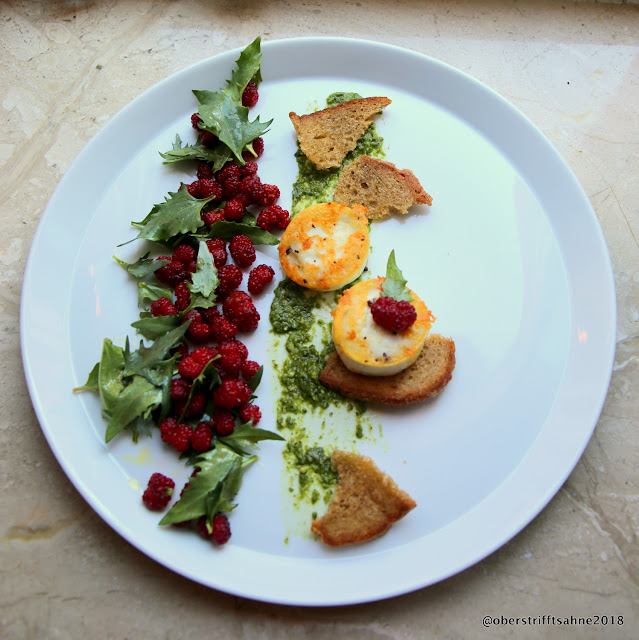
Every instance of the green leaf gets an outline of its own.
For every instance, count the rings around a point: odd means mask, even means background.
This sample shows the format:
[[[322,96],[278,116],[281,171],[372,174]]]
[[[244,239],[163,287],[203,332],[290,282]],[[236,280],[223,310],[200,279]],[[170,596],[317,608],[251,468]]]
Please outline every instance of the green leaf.
[[[159,153],[164,160],[163,164],[169,164],[186,160],[204,161],[212,165],[212,170],[217,171],[223,167],[233,156],[232,151],[225,145],[219,144],[212,148],[206,146],[198,142],[192,145],[187,144],[183,145],[179,135],[176,135],[176,141],[173,145],[173,150]]]
[[[187,321],[155,340],[150,347],[146,347],[141,343],[138,350],[130,354],[125,358],[126,364],[126,369],[125,376],[142,375],[146,375],[149,370],[161,364],[167,357],[171,349],[180,343],[191,321]]]
[[[124,269],[130,274],[137,278],[141,278],[149,274],[154,272],[163,266],[170,263],[166,260],[156,260],[148,258],[149,253],[147,253],[133,263],[128,263],[113,255],[114,260]]]
[[[153,317],[149,315],[141,314],[141,319],[132,323],[133,328],[144,337],[150,340],[156,340],[180,325],[180,320],[178,316],[161,316]]]
[[[260,45],[261,41],[259,37],[242,51],[236,63],[237,69],[232,72],[231,80],[227,80],[227,86],[215,92],[195,90],[194,94],[200,103],[198,112],[201,119],[200,128],[212,133],[230,150],[241,165],[246,164],[241,154],[247,147],[252,150],[251,142],[267,132],[272,120],[261,124],[258,117],[252,122],[248,120],[249,108],[242,106],[242,93],[250,80],[255,79],[258,84],[261,80],[260,67],[261,56]]]
[[[166,298],[171,302],[173,298],[173,290],[169,287],[165,287],[154,283],[150,283],[143,281],[138,281],[138,306],[144,306],[147,301],[152,302],[157,300],[160,298]]]
[[[263,366],[260,367],[254,376],[247,383],[250,388],[252,392],[255,392],[261,381],[263,374]]]
[[[259,227],[241,222],[225,221],[220,220],[214,223],[207,234],[197,237],[207,237],[205,238],[219,237],[226,241],[230,241],[235,235],[243,234],[250,238],[254,245],[260,244],[275,245],[279,244],[279,239],[269,232]]]
[[[383,295],[399,301],[404,300],[409,302],[412,301],[412,297],[406,287],[406,282],[401,271],[398,267],[395,260],[394,250],[392,250],[388,260],[386,277],[382,287],[382,291]]]
[[[198,459],[197,466],[201,469],[196,476],[190,479],[179,500],[162,519],[159,524],[163,525],[177,523],[198,518],[207,514],[214,505],[210,504],[209,499],[211,495],[217,493],[215,502],[219,501],[224,488],[224,484],[240,456],[226,446],[218,446],[204,454]],[[236,478],[232,476],[233,484],[234,489],[237,485]]]
[[[196,270],[192,277],[192,282],[187,285],[191,293],[200,294],[208,300],[215,290],[219,283],[217,272],[212,255],[204,241],[200,240],[197,259]]]
[[[123,349],[114,345],[109,339],[104,339],[103,346],[99,365],[98,382],[100,395],[103,412],[110,414],[115,406],[118,398],[124,387],[123,378],[125,363]]]
[[[253,422],[250,422],[239,425],[237,425],[231,435],[219,438],[219,441],[228,445],[229,443],[242,441],[250,444],[254,444],[260,441],[269,440],[284,441],[285,439],[277,433],[267,430],[251,426]]]
[[[204,205],[213,200],[215,196],[202,199],[195,198],[189,194],[183,183],[180,190],[176,193],[170,192],[164,203],[155,205],[145,219],[133,225],[142,228],[136,239],[146,239],[159,242],[165,242],[180,234],[193,233],[203,225],[200,215]]]
[[[100,364],[98,361],[94,366],[90,373],[86,382],[83,386],[74,388],[72,392],[93,391],[99,391],[99,372]]]
[[[222,98],[210,103],[200,105],[198,112],[202,121],[199,127],[215,134],[221,142],[227,146],[241,165],[245,164],[242,153],[247,145],[257,138],[265,134],[269,129],[273,119],[263,123],[259,121],[259,116],[252,122],[248,120],[249,109],[235,102],[227,96],[222,96]]]
[[[125,387],[114,402],[112,413],[106,429],[105,441],[108,442],[125,428],[140,417],[147,418],[153,409],[160,405],[162,401],[162,390],[157,387],[141,376],[134,376],[131,383]]]

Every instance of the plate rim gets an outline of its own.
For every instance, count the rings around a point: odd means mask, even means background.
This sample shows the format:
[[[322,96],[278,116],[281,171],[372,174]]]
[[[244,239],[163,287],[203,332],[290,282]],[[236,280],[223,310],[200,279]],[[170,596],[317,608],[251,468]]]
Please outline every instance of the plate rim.
[[[606,268],[608,301],[605,306],[609,317],[609,331],[606,370],[601,378],[599,396],[594,404],[598,407],[591,426],[582,433],[582,442],[565,468],[525,512],[520,514],[507,533],[473,554],[473,559],[465,559],[433,580],[425,582],[416,578],[400,581],[393,589],[369,587],[368,591],[345,598],[332,598],[324,594],[281,594],[273,598],[267,594],[203,582],[201,576],[193,575],[177,566],[169,565],[161,558],[145,549],[114,515],[106,512],[77,475],[71,463],[60,453],[53,433],[46,427],[47,416],[39,401],[38,387],[32,366],[32,354],[29,339],[32,329],[29,325],[29,288],[37,273],[37,252],[50,220],[54,214],[57,201],[72,182],[78,166],[90,152],[97,140],[103,140],[121,120],[125,119],[133,104],[139,104],[164,87],[169,86],[180,76],[211,64],[223,64],[225,60],[235,60],[240,51],[239,47],[208,57],[174,73],[145,90],[119,110],[86,144],[73,160],[58,183],[39,221],[30,249],[24,274],[20,308],[20,344],[25,376],[31,400],[43,433],[59,464],[76,489],[97,513],[119,534],[135,547],[162,565],[199,583],[240,596],[273,603],[312,606],[348,605],[374,601],[407,593],[430,585],[452,576],[484,559],[511,539],[533,520],[554,496],[576,465],[589,441],[600,416],[606,396],[614,361],[616,317],[615,288],[611,260],[602,230],[593,207],[571,168],[537,126],[521,111],[495,91],[477,79],[446,63],[419,52],[392,44],[363,39],[325,36],[276,39],[262,42],[262,50],[265,55],[270,49],[304,46],[332,47],[336,45],[380,49],[402,55],[408,54],[460,79],[497,101],[534,134],[562,168],[576,194],[580,194],[582,207],[589,213],[591,226]],[[494,499],[510,478],[511,473],[491,495]],[[292,558],[295,564],[316,561],[297,558]],[[346,564],[357,565],[357,558],[349,558]],[[277,556],[276,563],[288,564],[284,558]],[[241,549],[242,553],[254,553],[250,550]],[[451,528],[447,525],[436,534]],[[529,450],[524,457],[530,459]]]

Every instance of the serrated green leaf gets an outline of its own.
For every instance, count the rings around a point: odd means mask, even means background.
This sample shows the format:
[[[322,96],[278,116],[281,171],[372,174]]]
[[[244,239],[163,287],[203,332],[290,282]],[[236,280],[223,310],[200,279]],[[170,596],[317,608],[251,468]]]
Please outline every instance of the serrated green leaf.
[[[243,234],[250,238],[253,244],[278,245],[279,239],[269,232],[259,227],[241,222],[225,221],[221,220],[214,223],[206,234],[197,237],[211,238],[218,237],[226,241],[230,241],[235,235]]]
[[[145,239],[160,242],[165,242],[181,234],[194,233],[203,223],[200,215],[204,205],[213,200],[216,196],[200,199],[195,198],[189,194],[183,183],[179,192],[170,192],[164,203],[155,205],[145,219],[133,225],[142,228],[136,239]]]
[[[166,334],[180,325],[180,320],[178,316],[159,316],[155,317],[148,315],[141,314],[140,320],[133,322],[131,326],[144,337],[150,340],[155,340]]]
[[[147,418],[150,414],[162,401],[162,390],[157,387],[141,376],[134,376],[130,384],[125,387],[118,396],[114,403],[110,419],[106,428],[105,441],[108,442],[134,421],[141,417]]]
[[[406,287],[407,282],[397,265],[395,259],[394,250],[392,250],[388,260],[386,277],[382,287],[382,291],[383,295],[399,301],[404,300],[410,302],[412,301],[412,297]]]
[[[156,260],[148,258],[149,253],[147,253],[133,263],[128,263],[113,255],[114,260],[124,269],[130,274],[137,278],[141,278],[154,272],[163,266],[170,263],[166,260]]]
[[[192,145],[186,144],[183,145],[179,135],[176,135],[176,141],[173,146],[172,150],[165,152],[160,152],[160,156],[164,159],[163,164],[169,164],[186,160],[203,161],[209,163],[212,167],[212,171],[217,171],[223,167],[227,162],[233,158],[233,154],[229,148],[223,144],[218,144],[213,148],[205,146],[199,142]]]
[[[87,380],[83,386],[74,388],[72,391],[74,392],[91,391],[99,391],[99,372],[100,364],[99,362],[95,364],[88,377]]]
[[[269,129],[273,119],[263,123],[259,121],[259,116],[251,122],[248,117],[249,109],[233,101],[224,95],[223,99],[210,103],[200,105],[198,112],[202,122],[199,127],[215,134],[221,142],[227,146],[241,165],[245,164],[242,154],[247,145],[257,138],[265,134]]]
[[[209,299],[219,283],[219,279],[212,255],[204,241],[200,240],[197,258],[196,270],[192,277],[192,282],[186,285],[193,294],[199,294],[206,299]]]
[[[197,465],[200,469],[197,475],[189,480],[189,484],[184,490],[180,499],[160,521],[160,525],[172,524],[195,519],[207,514],[208,501],[211,493],[218,491],[218,495],[222,495],[222,488],[218,486],[225,481],[238,459],[239,455],[227,447],[218,446],[198,458]]]
[[[139,349],[129,354],[126,358],[126,369],[125,376],[142,375],[146,375],[147,371],[159,365],[166,360],[171,349],[180,343],[191,321],[187,321],[161,336],[154,341],[150,347],[146,347],[141,343]]]
[[[143,281],[138,281],[137,285],[138,287],[138,306],[145,306],[146,302],[153,302],[161,298],[167,298],[170,302],[173,298],[173,291],[171,288]]]
[[[103,346],[99,365],[98,380],[101,403],[103,411],[109,414],[113,409],[118,398],[124,387],[123,378],[125,364],[124,353],[123,349],[114,345],[109,339],[104,339]]]
[[[284,441],[285,439],[277,433],[252,426],[252,422],[248,422],[240,425],[237,425],[231,435],[219,438],[219,441],[228,444],[233,442],[242,441],[250,444],[254,444],[260,441],[267,440]]]

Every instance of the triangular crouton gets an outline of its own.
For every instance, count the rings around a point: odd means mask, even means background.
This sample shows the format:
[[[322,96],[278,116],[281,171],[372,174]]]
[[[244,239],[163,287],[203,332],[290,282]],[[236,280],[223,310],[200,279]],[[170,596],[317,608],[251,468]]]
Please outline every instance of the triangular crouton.
[[[413,204],[432,204],[432,198],[423,188],[413,173],[407,169],[398,169],[394,164],[364,155],[347,165],[341,172],[334,194],[334,201],[349,205],[357,203],[367,207],[369,219],[377,219],[386,218],[394,214],[406,214]]]
[[[311,531],[320,536],[321,541],[330,546],[341,546],[369,541],[382,535],[395,523],[416,506],[412,498],[398,487],[391,477],[381,471],[370,458],[356,454],[335,450],[330,460],[338,473],[338,482],[326,513],[311,524]]]
[[[357,143],[372,122],[374,116],[391,102],[387,97],[371,97],[348,101],[326,109],[302,116],[290,111],[289,116],[296,130],[302,151],[319,170],[339,167],[347,153],[354,149]]]

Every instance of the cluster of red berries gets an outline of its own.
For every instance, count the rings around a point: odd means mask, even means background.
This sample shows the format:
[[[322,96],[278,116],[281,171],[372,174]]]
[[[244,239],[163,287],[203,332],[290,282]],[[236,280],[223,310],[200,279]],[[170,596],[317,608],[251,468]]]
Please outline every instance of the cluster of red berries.
[[[222,304],[207,308],[191,307],[192,295],[189,286],[197,269],[198,249],[186,239],[169,254],[156,259],[166,262],[154,272],[159,281],[173,290],[173,298],[161,297],[150,305],[151,316],[179,316],[183,323],[189,322],[184,341],[174,351],[177,357],[177,376],[171,382],[169,416],[158,425],[162,440],[180,454],[188,452],[203,453],[210,450],[216,438],[230,437],[238,424],[257,424],[261,418],[261,410],[253,401],[253,391],[250,382],[260,369],[260,365],[249,357],[247,346],[238,338],[238,334],[255,331],[261,317],[251,296],[260,295],[276,275],[272,268],[264,264],[253,266],[257,259],[255,248],[247,235],[237,234],[227,242],[219,237],[208,238],[206,245],[217,271],[216,300]],[[207,162],[199,162],[196,180],[185,187],[193,198],[208,199],[201,212],[202,225],[209,228],[219,221],[242,221],[250,206],[260,209],[254,224],[268,231],[285,229],[289,222],[289,213],[276,203],[281,194],[277,186],[263,183],[257,174],[258,167],[253,158],[261,156],[264,150],[263,139],[257,138],[252,143],[253,154],[247,153],[243,167],[230,161],[215,173]],[[174,488],[174,481],[154,473],[144,494],[144,502],[149,508],[160,509],[168,504]],[[209,524],[204,516],[190,523],[205,537],[222,545],[230,538],[230,528],[227,516],[217,513]],[[219,142],[214,135],[200,128],[201,120],[198,114],[192,114],[191,122],[203,145],[213,147]],[[259,98],[256,83],[249,82],[241,101],[245,107],[253,107]],[[214,368],[213,380],[219,379],[219,384],[202,384],[202,379]],[[244,279],[244,270],[249,270],[247,281],[248,293],[239,289]]]
[[[399,301],[391,297],[386,296],[382,296],[369,304],[373,319],[376,323],[389,331],[397,333],[405,331],[413,325],[417,318],[417,314],[414,307],[407,301],[403,300]]]

